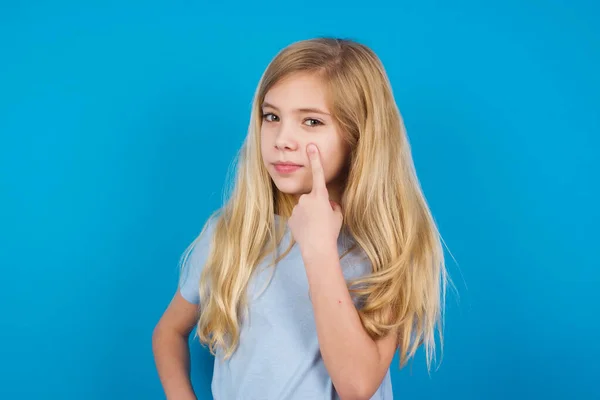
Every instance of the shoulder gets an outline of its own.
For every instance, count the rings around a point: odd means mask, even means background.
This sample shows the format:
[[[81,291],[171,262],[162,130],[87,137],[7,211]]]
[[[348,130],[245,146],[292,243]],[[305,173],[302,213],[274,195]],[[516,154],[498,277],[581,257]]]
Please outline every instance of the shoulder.
[[[372,265],[366,253],[354,239],[348,234],[342,236],[339,243],[340,247],[340,251],[344,256],[340,259],[344,274],[347,279],[357,279],[369,274],[372,272]]]
[[[340,261],[344,277],[350,288],[355,289],[359,289],[364,288],[364,284],[358,284],[356,281],[366,277],[372,273],[372,265],[366,253],[358,244],[354,243],[350,250],[342,257]],[[359,309],[364,306],[364,299],[357,293],[353,290],[351,290],[351,296],[356,307]]]
[[[186,249],[180,259],[180,277],[179,284],[181,294],[188,302],[198,304],[199,302],[198,291],[200,278],[205,265],[208,258],[213,240],[214,233],[218,220],[218,216],[214,214],[208,218],[199,234]]]
[[[218,220],[218,216],[212,214],[205,222],[203,227],[197,236],[187,248],[182,257],[182,264],[185,265],[201,259],[208,250],[213,240],[214,233]]]

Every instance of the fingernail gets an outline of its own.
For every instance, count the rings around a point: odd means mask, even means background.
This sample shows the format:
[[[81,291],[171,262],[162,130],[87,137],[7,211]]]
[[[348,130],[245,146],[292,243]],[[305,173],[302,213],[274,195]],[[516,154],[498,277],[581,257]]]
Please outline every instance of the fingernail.
[[[312,144],[308,145],[308,152],[311,153],[315,153],[316,151],[316,146]]]

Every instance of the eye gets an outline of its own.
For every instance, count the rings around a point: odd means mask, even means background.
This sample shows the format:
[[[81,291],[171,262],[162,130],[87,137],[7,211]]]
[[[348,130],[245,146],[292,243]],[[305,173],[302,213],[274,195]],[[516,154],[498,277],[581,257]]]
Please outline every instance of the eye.
[[[263,113],[263,117],[261,118],[265,121],[270,122],[275,122],[278,118],[277,116],[271,113]]]
[[[312,119],[310,118],[305,120],[305,124],[306,125],[310,127],[315,127],[320,125],[324,125],[322,122],[316,119]],[[307,123],[308,121],[308,124],[306,124]]]

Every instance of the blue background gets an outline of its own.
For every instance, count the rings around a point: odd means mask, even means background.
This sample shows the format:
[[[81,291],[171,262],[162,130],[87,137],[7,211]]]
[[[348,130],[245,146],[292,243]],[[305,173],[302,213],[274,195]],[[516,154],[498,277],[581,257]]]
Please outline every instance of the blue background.
[[[394,359],[393,378],[396,397],[410,399],[600,398],[597,380],[600,373],[599,315],[598,208],[600,108],[600,6],[592,1],[399,1],[394,8],[374,3],[268,3],[209,5],[197,1],[55,2],[3,2],[0,8],[0,301],[0,398],[43,399],[163,399],[151,352],[151,332],[177,286],[177,260],[211,211],[220,205],[227,170],[246,133],[252,95],[262,71],[275,53],[290,42],[320,35],[333,35],[358,39],[374,49],[385,64],[408,129],[419,176],[448,248],[448,266],[457,290],[449,293],[444,354],[440,369],[428,376],[422,355],[400,372]],[[212,361],[205,349],[192,345],[194,383],[200,398],[208,398]]]

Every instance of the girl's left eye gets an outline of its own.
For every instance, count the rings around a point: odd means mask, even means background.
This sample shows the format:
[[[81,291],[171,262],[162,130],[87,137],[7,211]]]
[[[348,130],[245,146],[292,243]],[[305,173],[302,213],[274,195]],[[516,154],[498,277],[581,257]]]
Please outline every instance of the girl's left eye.
[[[306,122],[304,123],[309,122],[308,126],[313,127],[321,125],[323,125],[324,124],[320,121],[315,119],[308,119],[304,121]]]

